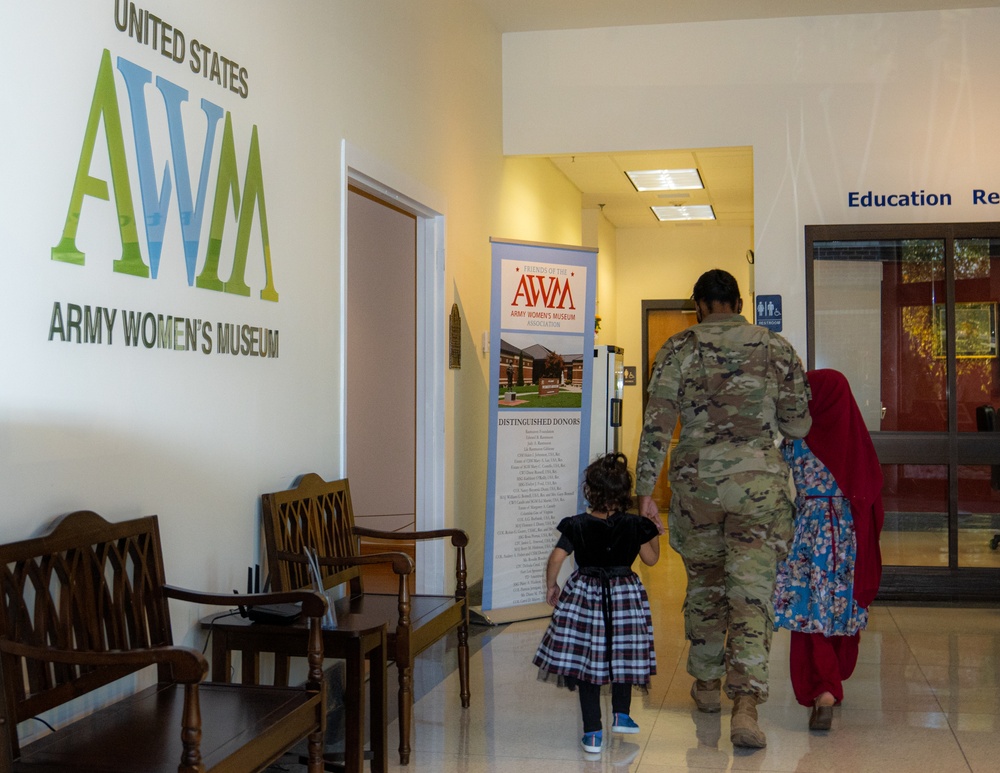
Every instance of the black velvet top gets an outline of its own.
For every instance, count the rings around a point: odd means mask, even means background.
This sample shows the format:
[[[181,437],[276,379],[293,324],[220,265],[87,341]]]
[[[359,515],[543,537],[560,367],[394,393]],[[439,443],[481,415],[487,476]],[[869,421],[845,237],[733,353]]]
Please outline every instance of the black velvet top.
[[[638,555],[641,546],[658,535],[658,529],[650,519],[634,514],[618,512],[611,515],[605,520],[586,513],[564,518],[557,526],[561,536],[557,546],[569,553],[576,553],[577,567],[596,567],[631,566]]]

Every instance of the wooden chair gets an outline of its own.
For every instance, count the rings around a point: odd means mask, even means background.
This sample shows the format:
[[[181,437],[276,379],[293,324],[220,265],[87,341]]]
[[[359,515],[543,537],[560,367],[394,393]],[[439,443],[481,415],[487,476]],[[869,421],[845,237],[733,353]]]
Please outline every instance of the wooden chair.
[[[31,772],[202,773],[206,771],[241,773],[263,770],[307,737],[310,773],[322,772],[325,713],[320,622],[327,606],[322,594],[307,591],[240,596],[189,591],[166,585],[156,515],[112,524],[93,512],[83,511],[64,516],[46,535],[0,546],[0,677],[4,702],[0,716],[0,771]],[[311,626],[307,652],[309,671],[306,686],[282,688],[206,683],[207,661],[198,650],[173,645],[168,599],[220,605],[300,602]],[[28,744],[19,743],[18,724],[155,664],[158,683],[89,713]]]
[[[401,765],[409,762],[413,695],[412,674],[414,657],[456,627],[458,635],[458,661],[462,707],[470,706],[469,677],[467,572],[465,554],[468,538],[465,532],[457,529],[395,533],[355,527],[348,480],[326,481],[314,472],[303,476],[294,489],[262,495],[263,522],[268,564],[273,589],[283,591],[310,586],[310,579],[302,548],[308,546],[318,554],[326,590],[346,584],[348,595],[360,602],[351,607],[374,621],[386,621],[388,634],[388,657],[395,662],[398,673],[398,697],[400,732],[399,754]],[[448,538],[457,550],[455,595],[446,596],[410,594],[408,582],[413,562],[405,554],[394,552],[361,556],[360,537],[390,541],[406,541]],[[360,566],[378,563],[391,563],[398,578],[398,593],[390,594],[365,593]]]

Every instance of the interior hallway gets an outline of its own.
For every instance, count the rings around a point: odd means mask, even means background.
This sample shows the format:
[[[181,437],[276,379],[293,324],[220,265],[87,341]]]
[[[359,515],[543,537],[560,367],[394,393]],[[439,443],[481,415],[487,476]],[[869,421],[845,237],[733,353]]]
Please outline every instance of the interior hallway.
[[[771,662],[771,699],[760,708],[761,724],[768,736],[768,748],[755,752],[734,749],[729,741],[729,703],[725,698],[722,715],[698,714],[690,699],[681,611],[685,580],[679,557],[665,545],[659,565],[641,570],[651,597],[659,668],[648,697],[634,696],[632,715],[642,729],[637,736],[607,736],[602,755],[586,755],[579,744],[582,728],[576,695],[537,681],[531,659],[547,621],[523,621],[493,628],[475,627],[471,709],[461,710],[451,642],[442,643],[417,659],[415,723],[411,764],[398,766],[396,721],[389,728],[390,770],[402,773],[602,773],[670,773],[683,770],[821,771],[942,772],[997,770],[1000,751],[1000,607],[961,608],[873,605],[870,628],[862,637],[860,664],[846,688],[844,705],[835,710],[833,731],[822,734],[807,731],[808,710],[795,703],[788,680],[786,632],[776,633]]]

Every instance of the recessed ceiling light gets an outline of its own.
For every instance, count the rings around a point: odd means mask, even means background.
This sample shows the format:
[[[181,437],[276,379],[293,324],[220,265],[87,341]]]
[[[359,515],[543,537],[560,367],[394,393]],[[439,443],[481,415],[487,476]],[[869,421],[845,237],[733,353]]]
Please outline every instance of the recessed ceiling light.
[[[704,220],[714,220],[716,219],[712,205],[686,205],[684,206],[654,206],[650,208],[660,221],[681,221]]]
[[[625,172],[638,192],[664,190],[682,190],[703,189],[704,186],[698,170],[694,169],[676,169],[629,171]]]

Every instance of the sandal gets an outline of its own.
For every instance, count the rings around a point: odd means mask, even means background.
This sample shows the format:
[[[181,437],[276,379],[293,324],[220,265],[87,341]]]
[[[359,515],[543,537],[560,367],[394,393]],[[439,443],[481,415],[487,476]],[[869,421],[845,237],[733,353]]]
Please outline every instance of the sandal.
[[[813,705],[808,725],[810,730],[819,731],[826,731],[830,730],[832,725],[833,705],[817,705]]]

